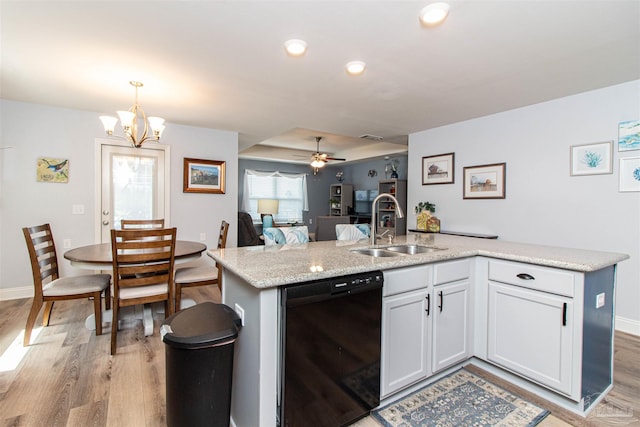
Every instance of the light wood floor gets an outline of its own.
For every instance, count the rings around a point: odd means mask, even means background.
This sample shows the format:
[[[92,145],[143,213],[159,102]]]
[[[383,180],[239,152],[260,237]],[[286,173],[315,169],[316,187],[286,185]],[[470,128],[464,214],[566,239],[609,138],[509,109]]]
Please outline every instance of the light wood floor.
[[[126,321],[118,335],[118,351],[116,356],[109,356],[109,325],[105,323],[104,335],[98,336],[84,328],[84,320],[93,311],[90,301],[63,301],[55,304],[49,328],[43,328],[14,368],[10,366],[8,355],[22,351],[20,334],[23,330],[31,300],[0,301],[0,426],[165,426],[165,366],[164,347],[157,330],[162,318],[155,319],[156,328],[153,336],[144,338],[141,321]],[[640,337],[616,333],[615,356],[614,389],[586,420],[553,406],[542,400],[492,377],[483,371],[477,373],[553,412],[539,425],[545,427],[568,426],[640,426]],[[214,286],[186,289],[186,297],[198,301],[220,301],[218,290]],[[379,427],[378,423],[369,417],[357,423],[359,427]]]

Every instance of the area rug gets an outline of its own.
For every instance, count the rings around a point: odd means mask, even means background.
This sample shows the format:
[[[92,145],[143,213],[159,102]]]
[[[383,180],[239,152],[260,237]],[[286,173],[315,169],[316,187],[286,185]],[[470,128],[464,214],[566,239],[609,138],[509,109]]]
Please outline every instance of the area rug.
[[[373,412],[373,416],[386,427],[425,427],[436,426],[440,427],[489,426],[520,427],[535,426],[547,416],[549,412],[508,392],[501,388],[463,369],[460,369],[408,397]]]

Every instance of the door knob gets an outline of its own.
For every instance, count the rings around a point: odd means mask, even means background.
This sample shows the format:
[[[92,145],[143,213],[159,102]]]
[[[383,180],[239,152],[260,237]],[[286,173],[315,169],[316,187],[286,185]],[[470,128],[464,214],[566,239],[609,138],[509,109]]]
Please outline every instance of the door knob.
[[[109,225],[109,221],[108,220],[104,220],[103,219],[102,224],[105,226]]]
[[[103,209],[102,214],[105,216],[109,215],[109,211],[108,210],[104,210]]]

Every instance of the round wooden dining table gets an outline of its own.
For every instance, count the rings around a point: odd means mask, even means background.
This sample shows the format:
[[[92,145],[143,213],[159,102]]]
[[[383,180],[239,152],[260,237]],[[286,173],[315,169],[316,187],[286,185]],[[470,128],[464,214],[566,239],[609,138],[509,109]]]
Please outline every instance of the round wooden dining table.
[[[71,265],[75,267],[93,270],[110,269],[112,266],[112,252],[110,243],[100,243],[76,248],[69,250],[64,253],[64,258],[70,261]],[[206,245],[199,242],[176,240],[175,255],[176,263],[184,262],[199,258],[206,249]]]
[[[111,243],[100,243],[76,248],[66,251],[63,255],[65,259],[69,260],[72,266],[83,269],[96,270],[112,270],[113,259],[111,247]],[[199,242],[176,240],[175,253],[175,262],[180,263],[198,259],[206,249],[206,245]],[[142,313],[136,313],[136,317],[142,317],[144,328],[144,336],[151,336],[153,333],[153,315],[151,305],[146,305],[143,309]],[[88,329],[95,329],[95,315],[91,314],[85,321],[85,327]],[[112,320],[112,310],[104,310],[102,317],[103,321],[108,322]]]

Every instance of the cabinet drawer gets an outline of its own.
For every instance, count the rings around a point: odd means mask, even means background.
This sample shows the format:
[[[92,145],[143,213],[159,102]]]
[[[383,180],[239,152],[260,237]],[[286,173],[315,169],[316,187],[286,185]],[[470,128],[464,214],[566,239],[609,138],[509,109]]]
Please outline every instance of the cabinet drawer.
[[[471,260],[469,258],[460,260],[434,264],[434,285],[438,285],[465,279],[470,277]]]
[[[499,282],[505,283],[565,296],[574,297],[574,288],[575,276],[572,272],[545,267],[536,266],[529,264],[505,261],[489,260],[489,280]]]
[[[384,280],[383,291],[383,296],[388,296],[420,289],[426,289],[430,284],[430,276],[431,266],[418,266],[416,267],[410,267],[383,271]]]

